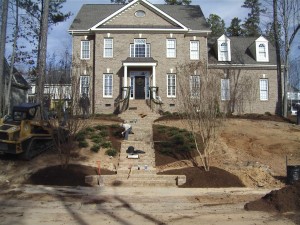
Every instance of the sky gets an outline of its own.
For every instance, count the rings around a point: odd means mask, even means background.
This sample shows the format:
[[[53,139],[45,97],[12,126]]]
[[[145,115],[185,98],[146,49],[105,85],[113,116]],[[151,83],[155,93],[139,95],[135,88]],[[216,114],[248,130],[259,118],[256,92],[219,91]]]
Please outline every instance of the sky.
[[[70,11],[73,13],[72,17],[65,22],[64,22],[52,27],[53,28],[49,31],[48,42],[48,53],[51,54],[54,52],[58,55],[63,54],[66,46],[71,48],[71,37],[68,33],[68,30],[76,15],[80,9],[83,4],[109,4],[112,2],[109,0],[67,0],[64,6],[63,11],[67,12]],[[220,16],[225,22],[227,27],[229,26],[231,19],[235,17],[238,17],[243,20],[247,16],[248,10],[240,7],[245,0],[192,0],[192,5],[200,5],[206,18],[211,14],[216,14]],[[165,4],[164,0],[147,0],[153,4]]]

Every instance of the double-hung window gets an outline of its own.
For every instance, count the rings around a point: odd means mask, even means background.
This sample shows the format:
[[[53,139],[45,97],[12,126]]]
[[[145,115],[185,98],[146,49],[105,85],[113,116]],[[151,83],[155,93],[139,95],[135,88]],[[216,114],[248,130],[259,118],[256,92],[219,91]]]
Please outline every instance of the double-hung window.
[[[200,75],[191,75],[190,78],[190,87],[191,97],[199,97],[200,95]]]
[[[228,79],[221,79],[221,100],[226,101],[226,100],[230,100],[230,80]]]
[[[193,60],[198,60],[199,58],[199,41],[190,41],[190,59]]]
[[[261,60],[265,60],[267,57],[266,52],[266,48],[265,44],[259,44],[258,53],[259,51],[259,59]]]
[[[82,75],[81,77],[80,75],[80,94],[83,95],[81,94],[86,94],[88,97],[89,93],[90,80],[90,76],[86,75]]]
[[[103,97],[112,97],[113,95],[113,78],[112,74],[104,74],[103,77]]]
[[[176,74],[167,74],[167,97],[176,97]]]
[[[221,43],[220,48],[220,55],[221,53],[220,57],[220,61],[227,61],[228,59],[228,44],[226,42],[222,42],[224,43]]]
[[[134,44],[130,44],[130,57],[150,57],[150,44],[146,43],[146,39],[134,39]]]
[[[167,39],[166,42],[167,54],[167,58],[176,58],[176,39]]]
[[[260,100],[263,101],[267,101],[268,99],[268,79],[260,79]]]
[[[112,58],[113,56],[113,39],[111,38],[105,38],[104,41],[104,58]]]
[[[90,41],[81,41],[81,59],[90,59]]]

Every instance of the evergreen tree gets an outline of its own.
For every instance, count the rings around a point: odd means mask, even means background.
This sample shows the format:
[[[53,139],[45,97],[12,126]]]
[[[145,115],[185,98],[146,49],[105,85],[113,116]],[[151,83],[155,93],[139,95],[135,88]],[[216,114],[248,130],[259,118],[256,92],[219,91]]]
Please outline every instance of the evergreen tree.
[[[227,31],[227,35],[230,36],[243,36],[244,32],[242,28],[240,22],[241,24],[241,20],[237,17],[234,17],[231,22],[230,26],[228,27],[226,31]]]
[[[132,1],[134,0],[111,0],[111,3],[118,4],[126,4],[131,2]]]
[[[248,14],[248,18],[245,18],[245,23],[244,21],[243,27],[245,31],[245,36],[260,36],[261,34],[261,30],[259,26],[260,24],[260,13],[264,12],[266,10],[261,9],[261,3],[258,1],[260,0],[245,0],[244,4],[242,6],[243,8],[247,8],[251,10],[250,11]]]
[[[192,1],[193,0],[165,0],[165,3],[169,5],[190,5]]]
[[[207,20],[207,22],[209,25],[212,31],[211,36],[219,37],[225,33],[225,23],[223,19],[221,19],[221,17],[215,14],[210,14]]]

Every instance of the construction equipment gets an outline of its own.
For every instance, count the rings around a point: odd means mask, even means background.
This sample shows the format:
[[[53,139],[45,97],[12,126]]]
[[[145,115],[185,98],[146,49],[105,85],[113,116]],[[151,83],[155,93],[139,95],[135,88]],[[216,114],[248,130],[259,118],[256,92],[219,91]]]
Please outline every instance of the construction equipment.
[[[36,117],[39,110],[40,112],[40,104],[32,103],[24,103],[13,107],[13,111],[11,116],[7,116],[3,117],[0,121],[0,154],[11,154],[20,155],[23,159],[29,160],[43,151],[53,147],[54,143],[52,133],[52,129],[50,125],[47,121],[39,120]]]

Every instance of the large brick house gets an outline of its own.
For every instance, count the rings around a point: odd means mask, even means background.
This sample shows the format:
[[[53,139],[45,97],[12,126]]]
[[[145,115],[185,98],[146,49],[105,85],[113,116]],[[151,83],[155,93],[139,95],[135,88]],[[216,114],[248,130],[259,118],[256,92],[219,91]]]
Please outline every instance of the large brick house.
[[[233,112],[251,112],[262,113],[267,112],[275,113],[277,94],[276,65],[273,48],[264,37],[252,38],[228,38],[224,35],[217,38],[207,38],[211,32],[200,7],[193,5],[189,6],[173,5],[154,5],[145,0],[134,0],[127,5],[109,4],[91,4],[83,5],[70,27],[69,32],[72,36],[73,48],[73,77],[79,78],[79,93],[86,93],[90,96],[93,113],[111,113],[116,111],[117,102],[128,97],[129,103],[137,99],[148,100],[152,98],[160,100],[164,103],[160,106],[163,111],[174,112],[178,110],[176,69],[179,64],[185,64],[202,61],[206,64],[210,74],[216,71],[223,74],[220,78],[220,103]],[[241,82],[243,88],[237,88],[236,82]],[[198,83],[198,78],[193,80]]]

